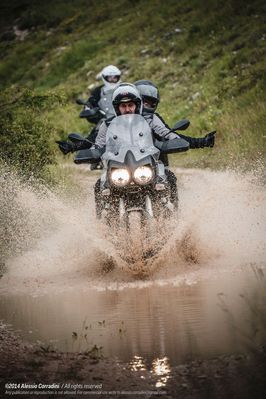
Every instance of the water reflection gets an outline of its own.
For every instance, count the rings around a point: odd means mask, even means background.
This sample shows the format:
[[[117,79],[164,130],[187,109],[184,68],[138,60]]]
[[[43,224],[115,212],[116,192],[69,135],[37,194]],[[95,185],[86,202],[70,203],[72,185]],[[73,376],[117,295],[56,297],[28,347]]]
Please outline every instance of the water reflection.
[[[130,362],[129,361],[130,368],[132,371],[136,371],[147,370],[147,368],[143,358],[140,356],[136,356],[136,354]]]
[[[174,287],[170,285],[127,288],[123,290],[89,291],[73,291],[34,298],[28,295],[0,296],[0,318],[17,329],[26,340],[43,342],[46,346],[53,346],[62,351],[101,351],[104,356],[117,358],[130,363],[132,370],[149,370],[158,377],[158,384],[165,384],[170,374],[171,367],[191,359],[244,350],[248,340],[257,344],[265,344],[265,333],[260,324],[265,314],[265,280],[255,280],[253,275],[243,275],[234,276],[230,275],[216,281],[206,281],[193,286]]]
[[[169,360],[166,356],[165,356],[161,358],[157,358],[152,361],[151,370],[150,370],[153,375],[157,377],[158,377],[157,381],[155,385],[157,388],[166,386],[166,384],[171,374],[171,370]],[[130,369],[135,372],[149,370],[149,368],[146,363],[145,359],[141,356],[139,356],[135,355],[131,361],[129,363]]]
[[[171,370],[168,357],[162,357],[164,358],[159,358],[155,359],[152,363],[152,373],[157,376],[159,377],[155,385],[157,387],[164,387],[170,377],[171,371]]]

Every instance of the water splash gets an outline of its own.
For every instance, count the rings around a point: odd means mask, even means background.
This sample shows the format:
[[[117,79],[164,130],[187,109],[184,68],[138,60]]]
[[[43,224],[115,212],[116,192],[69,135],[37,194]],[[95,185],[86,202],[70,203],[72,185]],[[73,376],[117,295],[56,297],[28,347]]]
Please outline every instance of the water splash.
[[[196,281],[210,271],[217,273],[223,269],[236,270],[246,264],[265,264],[266,246],[264,240],[266,225],[265,207],[266,203],[266,192],[264,187],[254,174],[244,175],[230,171],[218,172],[177,169],[180,205],[178,216],[173,217],[156,239],[164,242],[163,248],[152,260],[144,265],[147,271],[144,280],[136,280],[136,274],[131,272],[127,260],[122,258],[108,231],[95,219],[93,195],[93,185],[96,179],[93,174],[83,173],[80,180],[87,189],[86,196],[75,195],[70,197],[43,187],[37,187],[22,182],[15,174],[5,173],[2,177],[4,188],[2,192],[1,231],[4,241],[1,259],[5,264],[6,272],[1,280],[2,289],[9,290],[12,282],[13,289],[41,291],[55,288],[68,289],[95,287],[99,289],[117,289],[144,285],[152,283],[161,284],[167,283],[180,284]],[[136,269],[143,270],[143,263],[141,259]]]

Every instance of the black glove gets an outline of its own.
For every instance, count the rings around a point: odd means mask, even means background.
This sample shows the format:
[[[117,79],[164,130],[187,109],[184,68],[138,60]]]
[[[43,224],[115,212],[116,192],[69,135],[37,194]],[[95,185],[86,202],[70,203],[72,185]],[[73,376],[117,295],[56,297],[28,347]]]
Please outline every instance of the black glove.
[[[180,137],[186,140],[190,145],[190,149],[200,148],[209,147],[213,147],[215,142],[215,135],[216,131],[214,131],[201,138],[196,138],[188,136],[183,135],[179,133],[178,132],[179,137]]]
[[[74,147],[73,143],[68,142],[64,141],[56,141],[57,145],[58,143],[59,148],[64,155],[69,154],[67,153],[72,152],[74,151]]]
[[[201,148],[205,147],[205,137],[201,138],[196,138],[188,136],[183,135],[179,133],[178,132],[179,137],[185,140],[189,143],[190,147],[190,149]]]
[[[204,136],[204,147],[213,147],[215,143],[215,137],[216,131],[212,131],[214,132],[211,132]]]

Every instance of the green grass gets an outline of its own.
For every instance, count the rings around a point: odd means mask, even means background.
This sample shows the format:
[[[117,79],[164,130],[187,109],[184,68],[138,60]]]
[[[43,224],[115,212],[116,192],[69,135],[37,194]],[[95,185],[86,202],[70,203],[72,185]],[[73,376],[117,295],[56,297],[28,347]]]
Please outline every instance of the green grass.
[[[215,168],[238,164],[249,165],[265,156],[265,123],[263,99],[265,95],[265,40],[264,26],[265,4],[262,0],[248,1],[227,0],[222,6],[218,0],[200,2],[195,0],[135,1],[121,0],[111,3],[106,0],[99,2],[82,0],[53,2],[49,0],[44,3],[38,0],[31,4],[28,0],[16,0],[10,4],[5,0],[2,6],[1,35],[0,49],[4,56],[0,63],[0,87],[15,92],[22,85],[30,87],[41,94],[52,88],[64,94],[68,103],[55,105],[53,109],[43,113],[43,118],[49,120],[54,126],[54,138],[66,137],[68,132],[74,131],[87,132],[88,124],[78,118],[80,108],[73,103],[77,96],[87,97],[89,93],[87,87],[95,83],[95,76],[106,64],[116,64],[123,72],[124,82],[145,78],[153,80],[160,88],[161,102],[158,109],[168,124],[172,125],[176,120],[186,117],[191,120],[191,126],[187,132],[193,136],[199,136],[217,128],[217,146],[212,150],[190,151],[186,156],[172,157],[173,161],[188,166],[209,166]],[[14,38],[11,33],[15,24],[21,29],[27,29],[27,35],[23,41]]]

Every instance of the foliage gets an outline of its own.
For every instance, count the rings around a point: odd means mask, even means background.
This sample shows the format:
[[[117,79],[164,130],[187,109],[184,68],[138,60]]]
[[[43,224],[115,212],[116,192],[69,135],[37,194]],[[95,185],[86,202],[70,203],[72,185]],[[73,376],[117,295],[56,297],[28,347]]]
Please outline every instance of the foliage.
[[[95,84],[95,77],[106,64],[116,64],[123,72],[123,79],[130,81],[145,78],[153,80],[160,88],[161,102],[158,110],[169,125],[186,116],[191,120],[191,127],[188,131],[189,135],[198,136],[217,128],[217,146],[212,150],[189,152],[189,156],[175,156],[187,164],[218,167],[235,162],[241,163],[262,156],[264,144],[264,122],[261,116],[263,98],[265,91],[265,48],[264,17],[266,9],[265,2],[261,0],[229,0],[221,7],[219,0],[209,0],[202,2],[195,0],[172,0],[148,2],[144,0],[121,0],[111,3],[107,0],[98,1],[94,0],[56,1],[48,0],[44,3],[39,0],[15,0],[11,3],[5,0],[2,5],[1,36],[0,47],[3,58],[0,62],[0,88],[19,90],[20,85],[25,85],[44,95],[51,89],[63,91],[68,99],[68,105],[56,104],[48,110],[42,110],[42,124],[47,117],[52,122],[54,138],[65,137],[68,132],[79,129],[84,133],[87,129],[87,123],[78,119],[79,108],[73,104],[77,96],[88,97],[88,87],[92,88]],[[252,140],[250,125],[256,125],[256,140]],[[238,128],[242,134],[234,134]],[[20,31],[15,31],[15,25]]]
[[[13,166],[25,177],[33,176],[46,179],[49,177],[46,174],[46,167],[55,162],[55,147],[52,143],[52,138],[55,133],[53,127],[49,125],[48,121],[41,120],[41,114],[52,107],[56,103],[64,101],[59,95],[46,93],[45,95],[39,95],[28,89],[22,89],[14,95],[11,90],[6,90],[2,93],[0,103],[0,157],[8,164]]]

